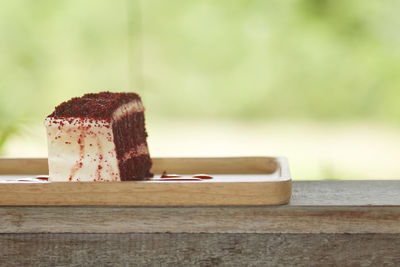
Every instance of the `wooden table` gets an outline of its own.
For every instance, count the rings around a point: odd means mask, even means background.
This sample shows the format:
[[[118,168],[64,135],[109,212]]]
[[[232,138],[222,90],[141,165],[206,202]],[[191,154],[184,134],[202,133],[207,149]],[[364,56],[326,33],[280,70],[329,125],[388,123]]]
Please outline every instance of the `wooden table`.
[[[191,265],[204,266],[287,266],[333,265],[342,266],[400,266],[400,181],[300,181],[293,183],[293,195],[289,205],[269,207],[177,207],[168,208],[156,207],[145,208],[123,207],[0,207],[0,266],[6,266],[146,266],[187,266]]]

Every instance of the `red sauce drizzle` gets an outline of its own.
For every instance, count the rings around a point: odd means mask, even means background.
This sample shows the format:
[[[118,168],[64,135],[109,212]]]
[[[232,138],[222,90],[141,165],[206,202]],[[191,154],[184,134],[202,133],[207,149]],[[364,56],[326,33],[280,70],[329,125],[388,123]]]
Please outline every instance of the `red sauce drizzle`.
[[[213,177],[208,175],[201,174],[199,175],[194,175],[193,178],[206,179],[213,179]]]
[[[49,178],[45,176],[39,176],[37,177],[36,178],[36,179],[46,181],[48,181]]]
[[[167,174],[166,171],[164,171],[161,176],[161,178],[177,178],[182,176],[175,174]]]
[[[99,138],[97,136],[97,145],[99,153],[99,158],[98,167],[96,171],[96,177],[95,181],[100,181],[102,180],[101,173],[103,162],[103,149]]]
[[[199,174],[195,175],[191,178],[181,178],[181,176],[176,174],[168,174],[166,173],[168,172],[164,171],[161,176],[160,178],[164,179],[166,181],[197,181],[213,179],[213,177],[209,175],[203,174]],[[152,179],[154,181],[159,179]]]
[[[81,131],[78,141],[79,146],[80,150],[80,157],[72,169],[69,177],[69,181],[73,181],[72,180],[78,170],[82,167],[83,163],[82,162],[84,157],[85,149],[84,141],[85,133],[85,129],[82,125],[81,127],[80,125]]]
[[[151,181],[161,181],[165,182],[172,181],[202,181],[202,179],[190,178],[171,178],[165,179],[165,178],[163,179],[148,179]]]

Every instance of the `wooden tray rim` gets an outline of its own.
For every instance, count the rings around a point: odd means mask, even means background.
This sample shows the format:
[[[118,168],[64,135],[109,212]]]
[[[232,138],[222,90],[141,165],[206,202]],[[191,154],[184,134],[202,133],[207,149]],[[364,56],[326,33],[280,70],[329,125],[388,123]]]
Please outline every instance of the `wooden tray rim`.
[[[264,159],[268,160],[275,159],[279,164],[280,175],[285,175],[285,180],[256,182],[223,182],[203,183],[199,182],[163,183],[146,183],[142,181],[131,182],[79,183],[63,182],[16,184],[0,184],[0,206],[127,206],[225,206],[262,205],[275,205],[288,203],[291,195],[291,184],[290,173],[287,159],[280,157],[251,157],[233,158],[215,158],[224,161],[232,159],[247,161]],[[159,158],[159,160],[166,160],[179,161],[181,158]],[[213,158],[202,158],[198,160],[209,160]],[[185,158],[187,159],[196,161],[196,158]]]

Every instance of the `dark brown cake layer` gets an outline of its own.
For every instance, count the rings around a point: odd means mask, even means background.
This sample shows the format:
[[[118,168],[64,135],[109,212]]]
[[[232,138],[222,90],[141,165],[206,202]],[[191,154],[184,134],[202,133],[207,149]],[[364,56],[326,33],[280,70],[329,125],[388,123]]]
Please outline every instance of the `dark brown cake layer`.
[[[147,134],[145,129],[144,114],[143,112],[135,112],[121,118],[120,120],[114,122],[112,126],[117,155],[118,159],[121,159],[125,153],[131,151],[131,149],[136,147],[144,143],[147,147],[146,140]]]
[[[147,149],[146,139],[147,135],[145,128],[144,113],[142,112],[134,112],[124,116],[120,119],[114,122],[112,126],[117,156],[119,163],[119,165],[121,180],[141,180],[147,177],[151,177],[149,170],[151,167],[151,161],[148,155],[137,154],[140,152],[133,153],[132,158],[125,160],[123,158],[125,154],[132,151],[132,149],[136,149],[141,145],[145,145]]]
[[[153,177],[153,175],[150,171],[152,164],[152,162],[149,156],[150,155],[139,155],[141,156],[136,156],[129,159],[125,161],[120,161],[119,164],[120,173],[121,181],[125,181],[142,180],[147,177]]]
[[[61,118],[70,117],[89,118],[98,119],[111,120],[111,116],[116,109],[122,105],[129,102],[133,100],[141,100],[139,96],[135,93],[120,93],[103,92],[99,93],[92,94],[86,94],[81,97],[77,97],[73,98],[68,101],[62,103],[56,107],[54,112],[47,117]]]

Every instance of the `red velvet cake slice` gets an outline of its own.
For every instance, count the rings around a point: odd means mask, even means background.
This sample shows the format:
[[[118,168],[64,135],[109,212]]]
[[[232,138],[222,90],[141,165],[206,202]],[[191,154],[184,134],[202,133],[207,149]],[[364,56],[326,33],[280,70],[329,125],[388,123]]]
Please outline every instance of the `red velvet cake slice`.
[[[54,112],[47,117],[45,121],[48,138],[48,147],[49,181],[118,181],[141,180],[147,177],[151,177],[150,169],[152,164],[149,154],[146,138],[147,134],[145,129],[144,110],[140,97],[135,93],[119,93],[104,92],[95,94],[87,94],[81,97],[72,99],[57,106]]]

